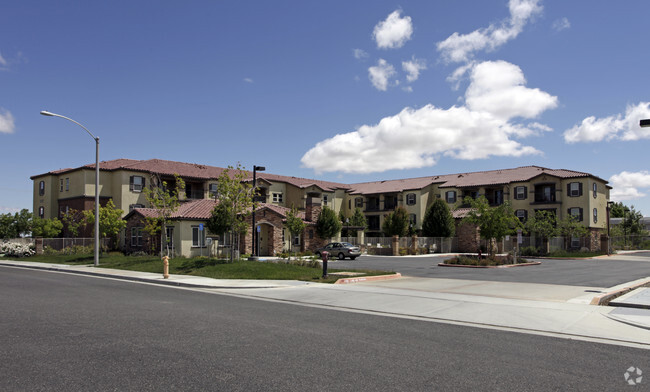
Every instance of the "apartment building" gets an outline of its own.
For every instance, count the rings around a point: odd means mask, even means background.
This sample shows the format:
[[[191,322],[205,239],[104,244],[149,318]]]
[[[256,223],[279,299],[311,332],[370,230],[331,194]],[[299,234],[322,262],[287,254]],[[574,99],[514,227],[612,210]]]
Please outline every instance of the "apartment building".
[[[322,241],[314,237],[313,230],[307,230],[303,238],[291,238],[282,222],[290,208],[295,207],[300,211],[308,227],[315,222],[314,208],[325,206],[350,217],[356,208],[361,208],[369,224],[365,236],[380,236],[384,217],[399,206],[404,206],[408,212],[412,227],[419,231],[426,211],[436,198],[444,199],[452,210],[464,207],[463,200],[467,197],[485,196],[494,207],[508,201],[523,222],[538,210],[552,211],[560,220],[567,215],[573,215],[588,228],[592,235],[594,248],[599,248],[600,234],[605,233],[607,226],[606,212],[610,188],[606,181],[592,174],[562,169],[558,170],[535,166],[528,166],[509,169],[440,175],[415,178],[350,184],[338,183],[258,172],[257,177],[258,194],[264,199],[257,217],[262,221],[269,215],[267,222],[259,224],[261,241],[266,241],[260,249],[261,254],[273,254],[289,248],[291,241],[303,249],[309,249]],[[195,247],[200,247],[202,243],[196,229],[209,218],[209,211],[203,202],[202,214],[184,215],[182,211],[195,210],[192,205],[215,196],[218,178],[224,168],[155,159],[143,160],[119,159],[100,163],[100,203],[104,204],[110,199],[127,215],[137,209],[129,218],[136,216],[146,217],[148,206],[143,193],[145,187],[158,185],[162,180],[174,187],[174,173],[185,180],[185,192],[180,196],[185,205],[174,218],[180,223],[173,233],[181,243],[181,231],[186,240],[193,236]],[[69,209],[92,209],[94,204],[94,164],[75,168],[58,170],[30,177],[34,184],[34,213],[44,218],[61,217]],[[126,232],[124,236],[124,244],[138,243],[137,233]],[[250,240],[243,238],[240,250],[250,252]],[[191,236],[185,232],[195,232]]]

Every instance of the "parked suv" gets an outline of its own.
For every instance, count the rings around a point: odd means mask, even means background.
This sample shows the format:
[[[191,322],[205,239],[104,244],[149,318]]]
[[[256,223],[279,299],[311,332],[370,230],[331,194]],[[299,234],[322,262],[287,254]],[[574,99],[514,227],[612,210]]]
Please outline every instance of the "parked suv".
[[[352,260],[361,255],[360,248],[351,244],[347,242],[335,242],[327,244],[325,247],[316,250],[315,253],[318,257],[321,257],[321,253],[326,250],[329,254],[329,257],[333,258],[336,257],[340,260],[342,260],[348,257]]]

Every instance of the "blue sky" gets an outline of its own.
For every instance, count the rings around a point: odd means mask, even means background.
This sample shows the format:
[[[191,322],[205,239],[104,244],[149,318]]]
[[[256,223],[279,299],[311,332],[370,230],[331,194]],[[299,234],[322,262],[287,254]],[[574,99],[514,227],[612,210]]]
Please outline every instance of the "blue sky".
[[[611,182],[613,198],[650,215],[650,173],[647,162],[650,128],[639,128],[638,119],[650,117],[650,54],[647,49],[650,2],[639,0],[615,2],[601,0],[551,1],[518,0],[400,1],[185,1],[22,1],[3,6],[0,18],[0,159],[3,171],[0,189],[0,214],[32,207],[32,175],[94,162],[94,142],[81,128],[63,119],[40,116],[41,109],[74,118],[101,139],[100,159],[164,159],[213,165],[263,165],[272,173],[349,183],[536,165],[589,172]]]

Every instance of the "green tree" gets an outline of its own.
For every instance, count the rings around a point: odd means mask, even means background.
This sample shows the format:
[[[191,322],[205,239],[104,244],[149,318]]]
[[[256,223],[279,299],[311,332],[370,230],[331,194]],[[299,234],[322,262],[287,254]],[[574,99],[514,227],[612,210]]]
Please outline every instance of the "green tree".
[[[253,198],[254,192],[252,184],[248,181],[248,174],[239,163],[236,168],[230,166],[222,171],[217,182],[217,202],[223,206],[219,213],[230,213],[230,219],[226,221],[230,223],[230,235],[244,235],[247,231],[248,225],[245,220],[252,212],[256,205]],[[234,245],[231,249],[230,261],[234,261]],[[225,219],[221,218],[222,222]],[[236,242],[230,241],[234,244]]]
[[[450,211],[447,203],[441,199],[435,199],[434,203],[426,211],[422,224],[422,235],[426,237],[452,237],[455,233],[455,226],[454,219]]]
[[[621,226],[623,230],[626,235],[645,235],[646,231],[641,221],[643,217],[642,213],[636,210],[634,206],[630,206],[629,208],[625,206],[625,210]]]
[[[63,223],[56,218],[50,219],[44,219],[39,217],[33,218],[32,231],[32,235],[35,237],[53,238],[59,235],[63,227]]]
[[[356,207],[354,213],[350,219],[349,224],[352,226],[359,227],[363,228],[360,230],[364,231],[367,227],[367,221],[365,216],[362,211],[359,207]],[[352,236],[356,236],[358,231],[354,229],[350,231]]]
[[[14,221],[14,217],[10,213],[0,214],[0,238],[14,238],[18,236],[15,229]]]
[[[407,234],[409,226],[409,219],[407,210],[403,206],[399,206],[392,212],[385,216],[383,225],[382,226],[382,230],[386,236],[404,236]]]
[[[125,228],[127,222],[122,219],[123,210],[116,208],[112,199],[109,199],[105,206],[100,206],[99,211],[99,225],[100,237],[105,238],[116,238],[119,234],[121,230]],[[94,210],[84,210],[84,214],[86,223],[94,228],[95,221]]]
[[[161,257],[165,252],[165,246],[167,256],[169,256],[169,245],[164,228],[170,220],[173,213],[177,210],[180,205],[180,198],[179,196],[185,187],[185,182],[178,174],[174,174],[175,181],[175,185],[174,189],[168,189],[168,184],[158,176],[152,176],[152,187],[144,189],[145,198],[152,208],[157,210],[156,216],[146,218],[147,222],[144,229],[149,235],[153,237],[160,234],[160,251]]]
[[[565,218],[558,221],[557,224],[557,233],[564,237],[565,245],[566,249],[568,249],[572,238],[578,237],[582,238],[588,236],[589,232],[587,228],[583,224],[579,222],[575,216],[569,214],[565,216]]]
[[[490,242],[489,253],[491,257],[495,257],[496,251],[494,241],[500,241],[507,235],[513,234],[517,228],[521,225],[513,210],[508,202],[506,202],[496,207],[491,207],[488,201],[483,195],[475,199],[469,197],[464,199],[464,203],[469,204],[471,209],[463,221],[475,224],[480,228],[480,237]]]
[[[291,235],[290,244],[290,250],[293,251],[293,238],[299,235],[303,232],[305,228],[305,224],[303,220],[297,216],[297,209],[293,208],[287,213],[286,220],[287,229],[288,229]]]
[[[333,210],[326,206],[324,206],[321,211],[317,219],[316,224],[316,231],[319,237],[323,239],[328,239],[334,236],[340,232],[342,227],[341,223],[336,214]]]
[[[62,222],[69,232],[73,237],[78,237],[80,227],[87,224],[86,220],[86,216],[84,211],[79,211],[74,209],[70,209],[62,216]],[[94,216],[94,210],[91,214]],[[100,208],[101,211],[101,205]],[[94,224],[94,218],[93,222]]]
[[[0,215],[0,238],[15,238],[26,235],[31,231],[33,215],[26,209],[22,209],[21,211],[14,214],[8,213]]]
[[[626,211],[630,209],[621,202],[616,202],[611,204],[610,211],[610,217],[615,218],[624,218]]]
[[[222,203],[218,203],[211,212],[211,216],[207,222],[206,226],[210,232],[219,235],[223,235],[231,229],[232,225],[232,221],[233,215],[229,209],[229,207]]]
[[[537,210],[533,216],[529,217],[525,224],[525,228],[527,232],[540,237],[543,241],[545,245],[545,252],[548,253],[548,240],[558,234],[556,214],[554,212],[545,210]]]

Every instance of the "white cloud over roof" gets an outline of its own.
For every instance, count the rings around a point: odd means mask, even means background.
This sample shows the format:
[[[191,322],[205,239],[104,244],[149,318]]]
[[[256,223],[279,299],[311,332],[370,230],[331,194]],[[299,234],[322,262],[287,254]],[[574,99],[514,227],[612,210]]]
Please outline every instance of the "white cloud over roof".
[[[649,171],[631,172],[624,171],[609,178],[610,184],[613,188],[610,193],[611,200],[616,201],[632,200],[644,197],[647,195],[638,189],[650,189],[650,175]]]
[[[339,134],[316,144],[301,159],[302,164],[319,172],[369,173],[397,169],[411,169],[434,165],[441,155],[459,159],[479,159],[491,156],[518,156],[541,153],[533,147],[523,145],[515,139],[529,136],[549,128],[538,123],[524,124],[511,122],[512,118],[532,118],[557,105],[557,98],[539,90],[525,87],[525,79],[519,67],[503,61],[478,63],[471,73],[471,81],[466,93],[467,105],[442,109],[430,104],[418,109],[407,107],[395,115],[383,118],[376,125],[364,125],[352,132]]]
[[[388,49],[401,48],[409,39],[410,41],[413,31],[411,19],[409,16],[401,17],[401,10],[397,10],[388,15],[388,16],[385,20],[378,23],[373,30],[373,38],[376,42],[378,48]]]

